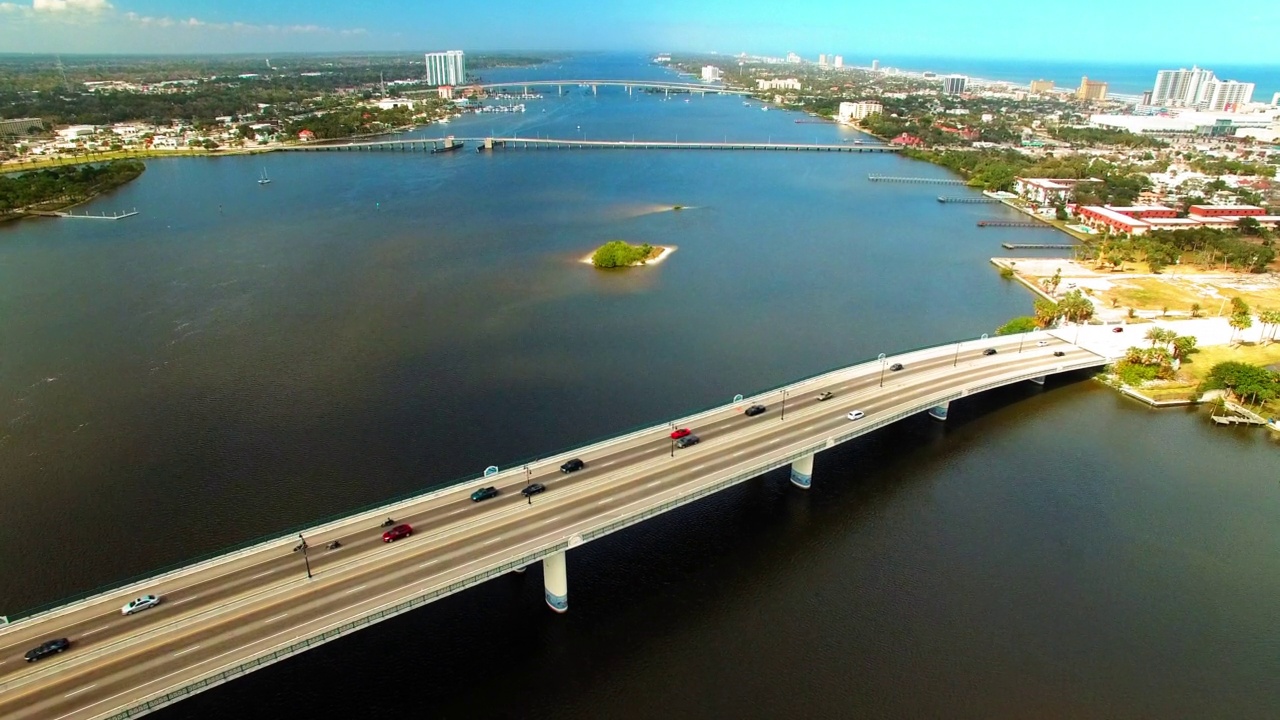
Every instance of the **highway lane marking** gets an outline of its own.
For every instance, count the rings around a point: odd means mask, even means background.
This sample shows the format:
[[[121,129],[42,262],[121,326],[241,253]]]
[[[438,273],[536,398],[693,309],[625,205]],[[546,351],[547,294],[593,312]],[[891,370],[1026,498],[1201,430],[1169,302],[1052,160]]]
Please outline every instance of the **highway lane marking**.
[[[70,697],[80,693],[84,692],[93,688],[97,686],[96,682],[95,684],[84,687],[71,692],[63,696],[66,697]]]
[[[262,572],[252,576],[250,579],[256,579],[264,576],[270,574],[274,570],[269,570]]]
[[[268,619],[262,622],[265,624],[268,624],[285,617],[290,613],[286,612],[274,617]]]
[[[351,594],[361,590],[368,586],[366,584],[362,584],[362,585],[347,591],[343,594]]]
[[[173,653],[173,656],[176,657],[193,651],[201,647],[200,645],[196,645],[180,651]]]
[[[601,500],[596,503],[598,505],[603,505],[607,504],[611,502],[611,499],[607,498],[606,498],[602,500]]]
[[[431,560],[420,564],[418,567],[422,568],[440,562],[440,559]]]
[[[483,545],[489,545],[495,543],[504,539],[504,536],[500,536],[484,542]]]
[[[100,631],[108,628],[111,626],[104,626],[82,633],[82,636],[86,636]]]
[[[178,605],[195,600],[199,598],[199,595],[181,600],[175,601],[170,604],[174,605]]]
[[[654,481],[647,484],[646,487],[653,487],[659,485],[662,481],[660,480],[656,480],[658,481]]]

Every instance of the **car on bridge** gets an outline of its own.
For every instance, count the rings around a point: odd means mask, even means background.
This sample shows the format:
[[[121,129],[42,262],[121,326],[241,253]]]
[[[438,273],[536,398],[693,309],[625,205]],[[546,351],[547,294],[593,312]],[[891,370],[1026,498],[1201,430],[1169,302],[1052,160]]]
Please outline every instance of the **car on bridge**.
[[[145,595],[129,602],[121,608],[121,615],[131,615],[137,612],[157,606],[160,602],[160,598],[155,595]]]
[[[675,444],[677,448],[685,448],[699,443],[700,439],[698,436],[691,434],[677,440]]]
[[[816,401],[824,401],[830,399],[834,397],[834,393],[829,391],[824,391],[816,396]]]
[[[563,473],[570,473],[585,468],[585,462],[578,458],[573,458],[561,465],[559,470]]]
[[[475,490],[470,497],[473,502],[479,502],[499,495],[499,491],[495,487],[491,486]]]
[[[540,483],[532,483],[521,490],[522,494],[527,497],[544,492],[546,490],[546,486]]]
[[[1046,341],[1042,340],[1041,341],[1037,341],[1037,347],[1045,347],[1049,345],[1050,344]]]
[[[860,410],[855,410],[848,413],[846,417],[851,421],[855,421],[861,419],[865,416],[864,412]]]
[[[985,356],[989,356],[997,354],[998,351],[994,348],[987,348],[981,353]]]
[[[678,439],[682,438],[691,434],[691,430],[687,428],[680,428],[673,431],[670,436],[673,439]]]
[[[895,372],[903,370],[905,366],[900,363],[893,363],[888,369]]]
[[[25,658],[28,663],[34,662],[54,654],[60,653],[66,650],[70,647],[70,641],[66,637],[48,641],[30,650],[25,654]]]
[[[766,406],[757,404],[746,409],[744,413],[747,416],[752,417],[763,413],[767,410]]]
[[[1053,352],[1053,356],[1057,357],[1061,357],[1065,356],[1065,352],[1058,350],[1060,351],[1055,351]]]
[[[1117,326],[1111,331],[1114,333],[1121,333],[1125,330],[1124,329],[1123,327]]]
[[[383,542],[388,543],[411,536],[413,531],[410,525],[406,524],[400,524],[383,533],[382,538]]]

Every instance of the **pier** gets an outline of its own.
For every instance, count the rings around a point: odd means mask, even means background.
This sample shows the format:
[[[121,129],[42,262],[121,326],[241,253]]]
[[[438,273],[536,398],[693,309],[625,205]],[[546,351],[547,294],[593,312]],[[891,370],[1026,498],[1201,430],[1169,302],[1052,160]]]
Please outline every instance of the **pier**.
[[[968,197],[942,196],[938,196],[936,200],[940,203],[961,203],[984,204],[1001,203],[999,199],[987,197]]]
[[[964,185],[968,183],[965,180],[942,178],[904,177],[886,176],[870,174],[866,177],[869,181],[878,182],[912,183],[931,184]]]
[[[1037,222],[1014,221],[983,220],[976,223],[978,227],[999,227],[1016,228],[1039,229],[1044,229],[1055,230],[1053,226]]]
[[[136,208],[130,211],[108,214],[104,212],[96,215],[87,213],[81,214],[75,214],[70,212],[58,211],[30,211],[26,214],[41,216],[74,219],[103,220],[116,220],[128,218],[137,215],[138,212]]]
[[[1074,249],[1080,246],[1069,244],[1035,244],[1013,243],[1001,243],[1002,247],[1006,249]]]

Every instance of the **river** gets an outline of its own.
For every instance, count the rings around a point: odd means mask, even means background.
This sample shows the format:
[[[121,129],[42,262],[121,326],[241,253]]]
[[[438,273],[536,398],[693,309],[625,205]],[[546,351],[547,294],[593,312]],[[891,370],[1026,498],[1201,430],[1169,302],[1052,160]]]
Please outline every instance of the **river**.
[[[988,265],[1002,241],[1045,241],[1048,231],[975,228],[976,219],[1007,217],[1005,207],[936,203],[961,187],[868,183],[867,174],[946,177],[945,170],[890,155],[660,151],[504,151],[480,154],[308,153],[150,161],[141,179],[82,208],[91,212],[139,208],[128,221],[31,220],[0,226],[0,613],[19,610],[341,511],[595,439],[858,360],[985,332],[1030,309],[1031,297]],[[1150,411],[1078,375],[1004,389],[955,403],[945,426],[920,416],[820,455],[808,494],[774,473],[572,552],[569,557],[571,612],[557,617],[544,607],[539,572],[502,578],[185,701],[155,717],[426,715],[430,717],[1269,717],[1279,705],[1280,635],[1272,621],[1280,584],[1280,507],[1273,442],[1258,430],[1212,428],[1193,411]],[[859,134],[731,97],[681,97],[574,88],[527,103],[526,114],[469,116],[416,134],[843,142]],[[490,70],[489,81],[555,77],[671,78],[639,57],[584,56],[547,68]],[[661,266],[601,273],[577,261],[611,238],[679,247]]]

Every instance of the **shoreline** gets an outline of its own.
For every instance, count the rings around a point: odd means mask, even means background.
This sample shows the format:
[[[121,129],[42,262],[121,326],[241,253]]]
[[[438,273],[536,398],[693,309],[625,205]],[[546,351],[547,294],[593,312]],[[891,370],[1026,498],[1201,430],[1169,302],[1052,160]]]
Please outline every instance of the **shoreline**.
[[[642,267],[657,265],[665,260],[677,250],[679,246],[667,245],[657,245],[652,247],[661,249],[659,254],[654,258],[627,266],[627,268]],[[592,260],[595,251],[592,252],[582,257],[579,262],[594,267]],[[627,269],[625,268],[607,268],[610,269]]]

